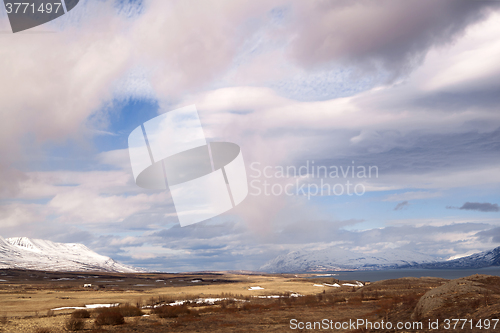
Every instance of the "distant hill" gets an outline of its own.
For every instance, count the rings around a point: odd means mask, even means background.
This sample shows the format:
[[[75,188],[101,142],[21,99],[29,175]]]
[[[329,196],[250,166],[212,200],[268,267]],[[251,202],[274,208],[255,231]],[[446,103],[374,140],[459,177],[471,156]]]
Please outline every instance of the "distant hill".
[[[343,250],[335,247],[331,247],[326,249],[307,252],[303,251],[292,252],[288,254],[279,256],[263,265],[260,270],[267,272],[277,273],[294,272],[319,271],[356,270],[375,270],[397,268],[404,266],[406,267],[420,264],[436,262],[436,258],[431,256],[415,252],[395,249],[374,254],[364,254]]]
[[[327,249],[307,252],[302,251],[292,252],[288,254],[279,256],[273,259],[260,268],[261,271],[276,273],[318,271],[354,270],[375,270],[404,268],[425,269],[472,269],[496,266],[500,266],[500,247],[468,256],[452,260],[443,261],[438,258],[415,252],[397,249],[378,253],[373,255],[361,254],[332,247]]]
[[[416,265],[412,265],[411,268],[436,269],[472,269],[489,267],[496,266],[500,266],[500,246],[494,249],[474,254],[464,257],[452,260],[430,263],[424,263]]]
[[[58,243],[45,240],[22,237],[9,238],[5,239],[0,236],[0,269],[10,268],[39,270],[50,271],[94,271],[117,272],[138,272],[141,270],[125,265],[121,264],[108,257],[100,255],[84,246],[86,245],[75,243]]]

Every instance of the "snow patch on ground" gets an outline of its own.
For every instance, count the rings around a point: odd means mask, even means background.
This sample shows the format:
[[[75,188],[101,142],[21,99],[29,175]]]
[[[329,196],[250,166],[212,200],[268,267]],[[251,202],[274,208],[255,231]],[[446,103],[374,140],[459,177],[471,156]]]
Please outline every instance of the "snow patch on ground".
[[[254,286],[256,287],[251,287],[247,290],[253,291],[254,290],[263,290],[265,289],[259,286]]]
[[[167,305],[172,306],[178,306],[193,302],[197,304],[205,304],[212,305],[219,301],[230,300],[234,301],[247,302],[244,300],[232,298],[198,298],[200,299],[190,300],[179,300],[169,303],[159,304],[152,306],[144,306],[141,308],[155,308]]]
[[[86,305],[83,307],[63,307],[51,309],[51,310],[55,311],[62,310],[68,310],[75,309],[73,310],[87,309],[106,308],[111,307],[115,307],[119,305],[119,303],[113,303],[109,304],[94,304]]]
[[[344,286],[359,287],[363,287],[364,285],[360,282],[356,281],[356,284],[346,283],[341,284]]]
[[[273,295],[270,295],[266,296],[257,296],[257,298],[287,298],[287,296]],[[293,293],[288,296],[290,297],[302,297],[303,295],[297,293]]]

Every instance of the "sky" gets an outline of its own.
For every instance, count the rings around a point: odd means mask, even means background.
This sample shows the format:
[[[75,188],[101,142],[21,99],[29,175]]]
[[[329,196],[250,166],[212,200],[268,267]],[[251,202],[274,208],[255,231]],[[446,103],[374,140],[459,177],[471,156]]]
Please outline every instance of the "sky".
[[[500,11],[500,2],[459,0],[335,0],[329,1],[257,0],[183,1],[145,0],[141,1],[83,0],[71,11],[50,23],[12,35],[5,10],[0,8],[0,235],[4,238],[22,236],[61,242],[77,242],[123,263],[155,271],[256,270],[274,257],[294,251],[310,251],[332,247],[356,252],[375,253],[389,249],[404,249],[431,255],[444,260],[500,247]],[[226,141],[240,145],[247,172],[250,193],[240,205],[216,218],[181,228],[169,191],[143,189],[134,183],[128,152],[128,134],[144,122],[166,112],[192,104],[196,105],[207,142]]]

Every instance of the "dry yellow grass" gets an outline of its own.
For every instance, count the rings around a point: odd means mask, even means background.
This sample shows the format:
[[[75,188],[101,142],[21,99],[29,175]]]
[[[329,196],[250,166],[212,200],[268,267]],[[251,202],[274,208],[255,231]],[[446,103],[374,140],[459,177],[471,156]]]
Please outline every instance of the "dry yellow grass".
[[[51,289],[50,286],[33,284],[24,284],[20,282],[16,284],[0,283],[0,300],[1,308],[0,313],[5,313],[9,317],[41,316],[46,314],[48,310],[63,307],[82,307],[89,304],[130,303],[135,304],[140,301],[145,303],[151,298],[163,297],[180,300],[185,299],[187,295],[197,295],[201,297],[208,297],[225,293],[247,296],[272,295],[289,292],[296,292],[304,295],[321,292],[322,288],[314,287],[314,282],[299,278],[292,278],[284,276],[258,275],[246,275],[224,274],[223,279],[236,282],[198,285],[194,283],[172,287],[164,284],[141,291],[136,288],[130,288],[119,290],[106,289],[100,290],[85,289],[78,285],[71,289],[58,290],[58,288]],[[264,288],[263,290],[247,290],[254,285]],[[57,310],[56,314],[73,312],[71,310]],[[169,283],[167,278],[165,283]]]
[[[213,297],[229,297],[244,298],[245,302],[223,301],[214,305],[186,304],[185,309],[175,316],[161,310],[143,309],[150,316],[125,318],[125,325],[103,327],[106,332],[135,332],[150,333],[173,332],[211,332],[226,333],[238,331],[290,332],[290,318],[314,321],[320,321],[325,318],[338,321],[360,318],[373,320],[398,321],[410,320],[415,312],[416,307],[422,295],[430,295],[434,289],[438,291],[455,282],[434,278],[407,278],[375,282],[360,288],[346,287],[318,287],[314,285],[335,282],[331,277],[307,279],[303,276],[285,275],[201,274],[110,274],[93,278],[95,282],[104,284],[97,290],[82,288],[88,277],[73,278],[79,273],[58,273],[57,278],[44,278],[24,279],[26,273],[10,274],[8,282],[0,282],[0,332],[11,332],[36,333],[38,328],[48,328],[53,333],[65,332],[64,325],[73,310],[47,312],[52,308],[82,306],[89,304],[129,303],[135,305],[164,304],[169,301]],[[482,283],[488,292],[475,298],[461,297],[460,302],[447,300],[451,296],[444,292],[444,306],[431,311],[426,316],[432,318],[444,315],[451,316],[458,314],[469,316],[463,309],[477,308],[472,317],[497,318],[500,313],[500,299],[499,278],[484,276],[470,277],[475,283]],[[84,319],[86,330],[92,332],[105,332],[95,327],[95,320],[98,313],[94,312],[92,318]],[[280,295],[284,298],[262,298],[250,296]],[[305,297],[286,297],[291,293],[298,293]],[[264,289],[248,290],[258,286]],[[465,285],[457,280],[460,286]]]

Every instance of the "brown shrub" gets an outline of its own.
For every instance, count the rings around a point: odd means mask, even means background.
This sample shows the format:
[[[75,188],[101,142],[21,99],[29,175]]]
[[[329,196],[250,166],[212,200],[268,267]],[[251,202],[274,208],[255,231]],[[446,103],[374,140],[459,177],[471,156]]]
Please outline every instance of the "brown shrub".
[[[316,296],[314,295],[308,295],[301,297],[300,302],[301,303],[307,305],[312,305],[318,303],[318,300]]]
[[[111,308],[107,311],[102,311],[97,317],[95,321],[96,326],[109,325],[120,325],[125,323],[124,318],[122,314],[115,310],[114,309],[116,308]]]
[[[192,312],[188,309],[187,305],[176,305],[172,306],[168,305],[164,305],[164,306],[157,307],[153,309],[152,313],[157,315],[161,318],[176,318],[183,314],[188,314]]]
[[[198,315],[195,314],[197,313],[194,313],[187,315],[177,318],[175,322],[171,324],[171,327],[174,328],[186,325],[186,324],[190,324],[192,323],[201,321],[201,320]]]
[[[422,296],[422,293],[410,293],[412,294],[408,294],[401,297],[401,302],[405,307],[410,308],[414,308]]]
[[[108,332],[107,330],[100,328],[97,328],[93,329],[89,332],[92,333],[103,333]]]
[[[135,306],[133,306],[129,304],[125,304],[114,308],[113,309],[117,311],[125,317],[134,317],[141,316],[145,313],[142,310]]]
[[[233,306],[236,302],[234,299],[226,299],[219,302],[216,302],[216,304],[219,303],[221,307],[221,308],[225,309],[225,308]]]
[[[91,316],[90,312],[88,310],[82,309],[80,309],[75,311],[71,314],[72,319],[73,318],[79,319],[84,318],[90,318]]]
[[[100,328],[97,328],[93,329],[89,332],[92,333],[103,333],[108,332],[107,330]]]
[[[387,313],[393,309],[395,304],[394,299],[386,298],[379,300],[377,303],[379,307],[378,312],[380,313],[378,314],[383,314]]]
[[[326,293],[325,296],[325,302],[330,303],[335,303],[337,298],[336,297],[333,293]]]
[[[47,317],[51,317],[55,316],[55,314],[54,310],[48,310],[46,315]]]
[[[245,303],[240,309],[244,311],[255,311],[260,312],[260,311],[269,309],[274,307],[278,307],[276,303],[272,304],[259,304]]]
[[[348,303],[352,305],[361,305],[362,303],[362,298],[358,296],[356,297],[352,297],[348,299]]]
[[[48,328],[38,328],[33,332],[38,333],[51,333],[51,330]]]
[[[83,320],[82,319],[74,318],[70,318],[67,320],[66,321],[64,326],[66,330],[71,331],[79,331],[84,329],[85,324]]]

